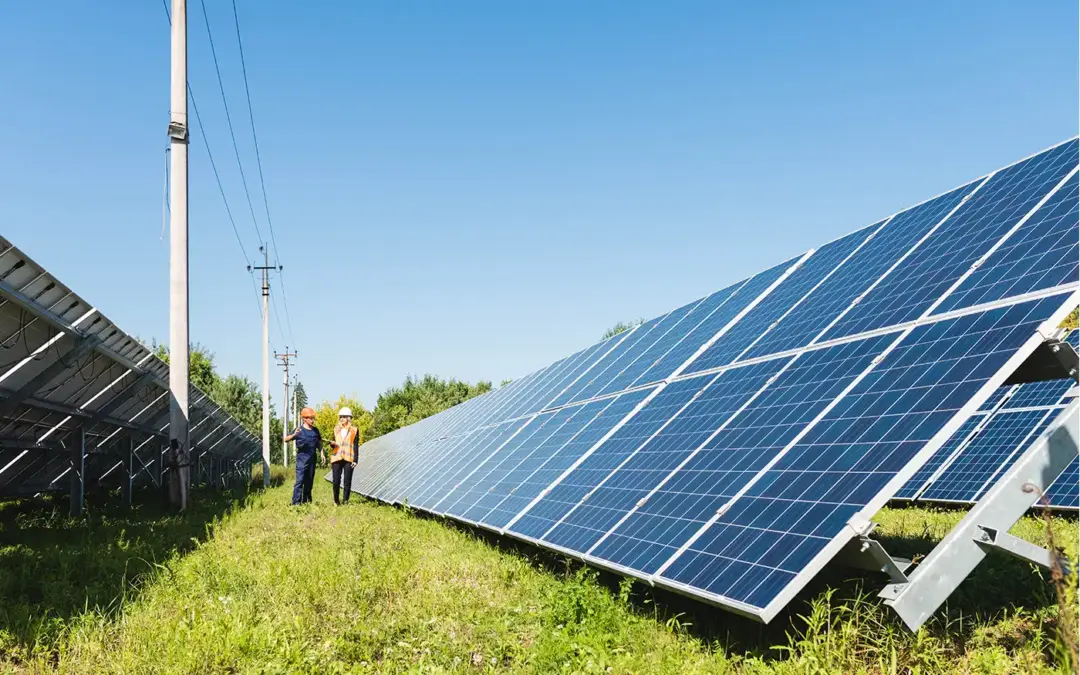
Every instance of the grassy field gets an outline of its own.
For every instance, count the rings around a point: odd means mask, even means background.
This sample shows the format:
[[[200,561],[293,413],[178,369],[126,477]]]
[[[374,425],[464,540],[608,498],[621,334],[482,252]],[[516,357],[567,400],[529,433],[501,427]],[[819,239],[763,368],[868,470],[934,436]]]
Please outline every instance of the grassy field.
[[[289,508],[287,485],[234,502],[224,495],[199,494],[195,510],[183,517],[169,516],[150,495],[129,514],[109,500],[91,503],[87,518],[71,520],[61,505],[0,504],[0,672],[173,673],[938,673],[1068,672],[1058,626],[1075,626],[1078,614],[1074,587],[1062,608],[1050,584],[1031,567],[1000,556],[987,560],[932,622],[913,635],[873,598],[884,579],[867,580],[865,591],[849,571],[829,571],[767,627],[509,544],[445,523],[359,500],[340,509],[332,505],[328,486],[319,480],[313,505]],[[879,537],[897,554],[925,554],[961,513],[896,508],[879,514]],[[1075,520],[1053,519],[1049,533],[1076,560],[1078,528]],[[1047,522],[1029,517],[1013,532],[1041,544],[1048,540]]]

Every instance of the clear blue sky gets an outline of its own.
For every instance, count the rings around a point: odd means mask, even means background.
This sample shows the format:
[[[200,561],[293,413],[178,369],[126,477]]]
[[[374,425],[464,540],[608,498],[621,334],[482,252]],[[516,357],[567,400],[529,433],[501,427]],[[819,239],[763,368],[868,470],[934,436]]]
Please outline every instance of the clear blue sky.
[[[270,205],[303,379],[315,400],[353,391],[370,407],[380,391],[411,373],[498,380],[523,374],[593,342],[615,320],[650,317],[1071,136],[1078,130],[1076,2],[834,2],[812,3],[565,1],[298,2],[237,0]],[[8,2],[0,10],[0,222],[7,237],[132,334],[168,339],[168,248],[161,213],[169,65],[168,29],[161,0],[85,2]],[[211,173],[201,138],[191,144],[191,337],[211,347],[222,370],[260,378],[260,325],[256,296]],[[254,256],[257,239],[234,159],[198,0],[189,8],[191,82],[245,248]],[[229,2],[209,0],[211,24],[259,224],[266,233]],[[286,346],[274,321],[273,348]]]

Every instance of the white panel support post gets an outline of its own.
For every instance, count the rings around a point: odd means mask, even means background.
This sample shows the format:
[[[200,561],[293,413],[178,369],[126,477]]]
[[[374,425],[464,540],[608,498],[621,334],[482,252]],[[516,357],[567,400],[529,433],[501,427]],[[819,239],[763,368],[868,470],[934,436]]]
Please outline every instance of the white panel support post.
[[[289,352],[287,346],[284,353],[275,353],[275,358],[280,366],[284,368],[284,396],[282,400],[283,430],[286,435],[289,431],[289,414],[290,402],[289,391],[290,385],[289,374],[292,363],[290,359],[295,359],[299,355],[295,352]],[[289,467],[288,444],[282,439],[282,451],[283,463],[285,467]]]
[[[188,500],[189,368],[188,191],[187,31],[186,0],[172,0],[171,25],[171,92],[169,134],[170,142],[170,352],[170,463],[179,469],[170,473],[170,503],[181,511],[186,509]]]
[[[84,508],[85,480],[85,459],[86,453],[85,428],[81,426],[76,430],[74,441],[71,448],[70,511],[71,516],[81,516]]]
[[[281,266],[270,266],[267,246],[260,246],[260,251],[263,255],[263,264],[247,268],[260,271],[262,275],[262,301],[263,305],[262,322],[262,416],[262,451],[264,488],[270,488],[270,419],[269,396],[269,275],[271,271],[281,271]]]

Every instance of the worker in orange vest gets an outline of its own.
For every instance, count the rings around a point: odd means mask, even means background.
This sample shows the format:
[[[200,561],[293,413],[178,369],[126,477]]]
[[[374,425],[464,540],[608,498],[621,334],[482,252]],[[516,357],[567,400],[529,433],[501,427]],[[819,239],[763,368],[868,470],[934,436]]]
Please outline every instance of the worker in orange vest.
[[[344,407],[339,410],[339,421],[334,429],[334,436],[331,442],[332,454],[331,458],[332,480],[334,500],[335,504],[347,503],[350,496],[353,474],[357,461],[360,436],[359,430],[352,423],[352,412],[350,408]],[[344,482],[344,498],[340,500],[339,493]]]

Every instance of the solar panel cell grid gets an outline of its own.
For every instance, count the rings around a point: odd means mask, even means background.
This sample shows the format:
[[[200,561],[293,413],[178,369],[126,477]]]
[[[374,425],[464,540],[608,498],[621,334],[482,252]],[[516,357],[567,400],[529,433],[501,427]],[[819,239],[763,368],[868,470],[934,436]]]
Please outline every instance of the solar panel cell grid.
[[[676,323],[678,318],[671,315],[678,313],[679,318],[693,308],[691,304],[675,310],[670,314],[655,318],[644,323],[631,333],[605,357],[604,361],[567,388],[549,404],[552,408],[596,397],[602,388],[619,375],[622,369],[647,350],[649,346],[665,332],[667,322]]]
[[[1074,140],[1002,170],[991,177],[908,258],[850,312],[829,331],[825,338],[832,339],[910,321],[920,316],[957,280],[1076,166],[1077,144]]]
[[[537,539],[575,506],[663,425],[672,421],[677,412],[692,400],[713,377],[709,376],[671,383],[613,435],[601,445],[571,473],[513,524],[510,530]]]
[[[878,226],[871,226],[837,240],[816,251],[796,270],[733,327],[727,334],[697,357],[684,372],[689,373],[702,371],[730,364],[777,322],[790,310],[807,297],[815,287],[844,264],[859,265],[857,253],[851,260],[846,260],[863,244]]]
[[[1050,411],[1038,410],[1034,411],[1007,413],[1002,412],[992,418],[981,433],[971,440],[964,449],[945,470],[938,479],[925,490],[920,499],[930,501],[970,502],[975,500],[982,487],[996,471],[1018,452],[1022,452],[1052,420],[1053,416]]]
[[[688,331],[684,338],[662,356],[639,378],[638,382],[658,381],[670,376],[679,368],[705,344],[756,300],[797,263],[797,260],[789,260],[754,276],[747,280],[740,286],[732,297]]]
[[[961,426],[932,456],[894,496],[898,499],[915,499],[920,490],[939,468],[967,441],[977,426],[986,420],[987,414],[975,414],[965,421]]]
[[[785,318],[777,329],[769,332],[745,354],[748,359],[806,346],[848,308],[855,299],[877,281],[924,236],[965,198],[977,184],[968,184],[894,216],[858,253],[857,264],[846,264],[828,279],[801,305]]]
[[[754,401],[753,405],[731,419],[727,426],[714,436],[641,507],[637,509],[591,553],[629,568],[652,573],[771,460],[819,413],[847,387],[895,337],[880,336],[807,353],[791,363]]]
[[[1079,182],[1075,172],[1063,187],[1059,189],[1003,245],[942,304],[938,311],[943,312],[1055,287],[1077,278],[1080,240],[1077,231]]]
[[[465,516],[477,520],[467,512],[478,502],[485,506],[484,513],[502,498],[491,494],[492,488],[506,477],[517,465],[556,435],[572,420],[579,417],[583,420],[579,425],[592,418],[602,409],[601,405],[592,404],[567,408],[552,413],[546,413],[539,416],[521,433],[492,453],[474,467],[475,473],[455,481],[453,489],[443,496],[433,507],[439,512]]]
[[[706,376],[685,381],[705,388],[698,397],[675,417],[657,434],[640,438],[645,443],[629,450],[632,454],[611,475],[587,477],[571,474],[569,481],[587,483],[599,478],[594,492],[558,525],[542,535],[542,539],[564,547],[587,552],[644,498],[687,459],[739,410],[745,406],[790,359],[778,359],[724,372],[718,376]],[[589,469],[584,463],[579,469]],[[655,402],[665,403],[659,397]]]
[[[586,426],[561,446],[551,448],[546,452],[539,452],[521,465],[504,480],[504,484],[511,485],[508,496],[480,520],[494,527],[504,527],[535,498],[618,424],[652,392],[645,390],[621,395]]]
[[[1061,298],[1031,302],[919,327],[912,331],[736,502],[716,517],[711,527],[665,570],[663,577],[763,609],[793,582],[809,561],[840,535],[850,518],[879,499],[879,495],[946,424],[1033,335],[1036,329],[1061,305]],[[796,547],[790,537],[802,539]]]
[[[425,508],[432,508],[438,500],[487,456],[501,446],[529,421],[519,420],[484,429],[464,437],[461,441],[442,444],[445,449],[422,460],[418,465],[411,480],[402,489],[398,500],[407,499],[410,504]]]
[[[1052,485],[1047,492],[1046,497],[1050,505],[1055,507],[1074,510],[1080,508],[1080,458],[1076,458],[1070,465]]]

